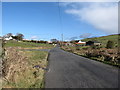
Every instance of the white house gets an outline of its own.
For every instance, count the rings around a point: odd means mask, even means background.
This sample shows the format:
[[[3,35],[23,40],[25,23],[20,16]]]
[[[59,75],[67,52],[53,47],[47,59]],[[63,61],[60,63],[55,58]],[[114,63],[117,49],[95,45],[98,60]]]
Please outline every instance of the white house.
[[[53,43],[51,42],[53,41],[48,41],[49,44]]]
[[[87,43],[86,42],[82,42],[81,40],[75,44],[77,44],[78,45],[83,46]]]
[[[77,43],[80,44],[86,44],[86,42],[82,42],[81,40]]]
[[[1,35],[0,38],[1,39],[2,39]]]
[[[4,40],[12,40],[14,39],[10,36],[11,37],[5,37]]]

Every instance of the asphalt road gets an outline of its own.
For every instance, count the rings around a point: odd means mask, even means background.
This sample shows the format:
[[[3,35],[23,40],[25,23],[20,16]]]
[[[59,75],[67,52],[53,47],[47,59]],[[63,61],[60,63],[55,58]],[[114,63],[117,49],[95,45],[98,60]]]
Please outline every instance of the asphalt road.
[[[101,63],[102,62],[99,62],[85,58],[62,50],[58,47],[56,47],[50,51],[49,60],[48,58],[49,62],[48,68],[50,69],[46,72],[45,79],[45,88],[117,88],[118,86],[118,69],[115,67]]]

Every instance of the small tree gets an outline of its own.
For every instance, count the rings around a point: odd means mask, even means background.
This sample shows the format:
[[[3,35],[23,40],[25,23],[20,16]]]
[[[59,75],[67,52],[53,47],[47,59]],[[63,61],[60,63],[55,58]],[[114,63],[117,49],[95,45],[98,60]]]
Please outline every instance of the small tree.
[[[5,35],[4,34],[3,38],[8,38],[12,36],[12,33],[9,33]]]
[[[12,33],[8,33],[7,36],[10,37],[12,36]]]
[[[58,40],[56,39],[51,39],[51,42],[57,44],[58,42]]]
[[[16,37],[17,35],[17,40],[22,40],[24,36],[24,35],[20,33],[17,33]]]
[[[109,49],[115,48],[114,47],[114,42],[109,40],[107,43],[107,44],[106,48]]]
[[[14,36],[11,37],[16,40],[21,40],[19,41],[23,40],[24,35],[20,33],[18,33]]]

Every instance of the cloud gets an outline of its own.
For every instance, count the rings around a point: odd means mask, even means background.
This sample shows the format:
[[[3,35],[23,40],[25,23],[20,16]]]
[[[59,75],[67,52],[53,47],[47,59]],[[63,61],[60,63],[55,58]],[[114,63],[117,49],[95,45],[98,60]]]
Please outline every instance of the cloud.
[[[78,39],[78,37],[72,37],[68,40],[73,40]]]
[[[75,8],[71,6],[73,8],[69,9],[68,9],[64,11],[68,14],[71,14],[77,17],[78,20],[89,23],[90,24],[96,28],[96,29],[101,30],[108,33],[112,34],[114,33],[118,33],[118,4],[116,3],[112,3],[108,2],[110,3],[89,3],[88,5],[88,2],[86,6],[84,2],[83,6],[80,2],[79,4],[77,3],[73,3],[79,8]]]
[[[87,38],[91,36],[93,34],[89,33],[85,33],[81,35],[80,34],[80,38]]]
[[[39,38],[36,36],[33,36],[30,38],[34,40],[37,39]]]

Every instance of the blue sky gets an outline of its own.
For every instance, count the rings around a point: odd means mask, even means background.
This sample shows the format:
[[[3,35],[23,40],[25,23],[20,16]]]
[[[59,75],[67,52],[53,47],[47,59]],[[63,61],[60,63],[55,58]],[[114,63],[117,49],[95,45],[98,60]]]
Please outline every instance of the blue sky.
[[[2,12],[1,14],[2,10],[2,3],[0,1],[0,36],[2,33]]]
[[[8,33],[14,33],[12,34],[20,33],[24,34],[26,39],[30,39],[32,38],[40,40],[49,40],[53,38],[55,38],[61,40],[61,35],[63,32],[64,38],[64,40],[77,39],[81,39],[86,37],[103,36],[101,35],[113,34],[117,32],[113,32],[115,28],[114,28],[116,24],[114,25],[108,21],[108,24],[104,25],[106,24],[101,25],[101,16],[94,13],[91,13],[90,12],[89,16],[92,15],[89,18],[87,12],[88,14],[90,10],[89,9],[93,10],[93,8],[95,8],[93,12],[95,12],[95,9],[102,9],[101,6],[103,4],[86,3],[82,3],[82,2],[78,4],[79,3],[59,3],[60,4],[58,8],[58,3],[59,2],[30,2],[8,2],[3,2],[2,5],[2,34],[4,35]],[[108,13],[108,14],[111,13],[115,6],[113,3],[108,3],[110,4],[104,4],[104,9],[110,9]],[[110,18],[114,16],[112,16],[107,19],[113,20],[113,23],[115,23],[116,18]],[[109,25],[107,26],[112,26],[110,32],[108,27],[105,26]],[[89,7],[88,10],[85,11],[84,9],[85,7]],[[106,21],[104,19],[103,22],[107,23]],[[96,16],[94,17],[92,16],[93,14]],[[95,20],[94,21],[95,18],[99,18]],[[100,11],[101,12],[100,10],[96,10],[96,11]],[[79,12],[82,11],[83,11],[83,13]],[[59,11],[60,9],[60,13]],[[99,19],[100,17],[100,21]]]

